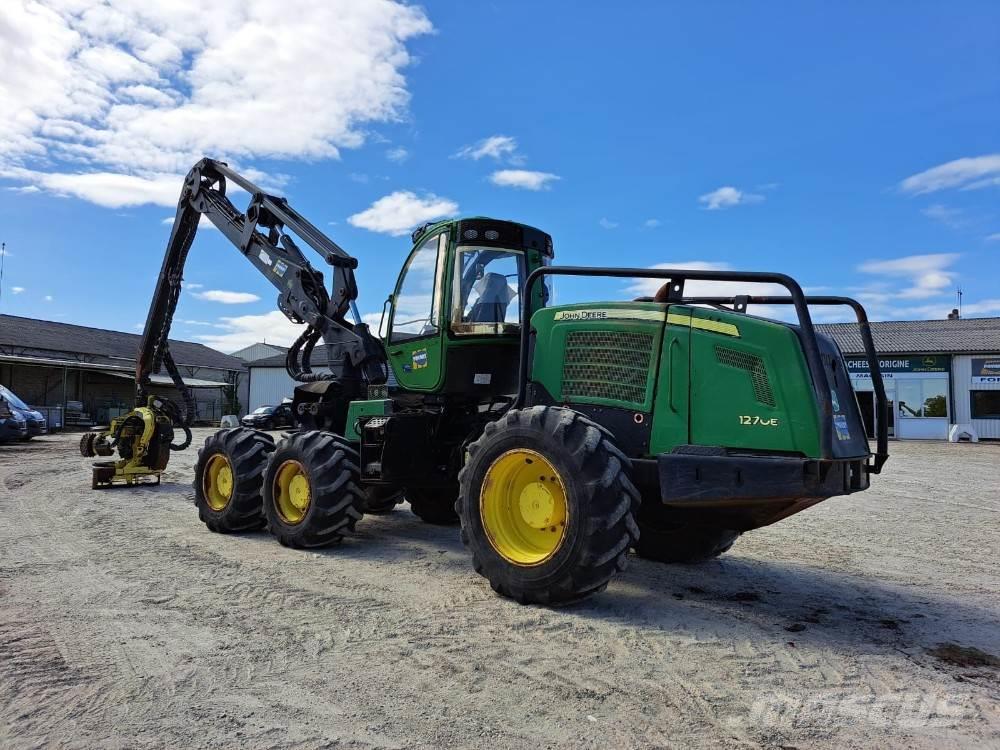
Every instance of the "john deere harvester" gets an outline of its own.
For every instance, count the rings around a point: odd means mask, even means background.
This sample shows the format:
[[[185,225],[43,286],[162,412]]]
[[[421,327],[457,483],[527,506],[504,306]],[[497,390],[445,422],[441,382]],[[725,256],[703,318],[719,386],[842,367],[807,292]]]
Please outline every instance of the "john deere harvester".
[[[387,512],[404,496],[415,514],[432,523],[459,522],[475,568],[498,592],[522,602],[565,603],[602,590],[615,573],[625,569],[628,552],[663,562],[705,559],[725,552],[741,533],[776,522],[829,497],[863,491],[887,459],[886,418],[880,419],[875,452],[870,451],[843,359],[834,342],[813,330],[809,305],[846,305],[855,311],[866,348],[879,410],[887,410],[879,369],[863,307],[848,298],[806,297],[795,280],[778,273],[554,267],[552,239],[543,230],[480,216],[421,226],[383,313],[384,336],[373,335],[354,311],[356,261],[281,199],[265,193],[221,163],[205,159],[187,177],[140,352],[138,407],[156,410],[142,389],[153,363],[172,364],[163,353],[188,248],[203,213],[278,290],[277,307],[304,330],[287,354],[287,370],[299,383],[292,402],[298,426],[280,439],[248,428],[223,429],[208,438],[199,453],[194,484],[198,511],[207,528],[224,534],[266,527],[284,545],[306,548],[337,542],[368,512]],[[564,275],[659,279],[663,284],[652,298],[552,306],[548,282]],[[688,280],[780,284],[788,296],[693,297],[684,293]],[[749,304],[788,305],[798,320],[794,325],[747,314]],[[332,265],[332,289],[304,257],[293,234]],[[226,196],[227,179],[252,194],[247,213],[237,212]]]

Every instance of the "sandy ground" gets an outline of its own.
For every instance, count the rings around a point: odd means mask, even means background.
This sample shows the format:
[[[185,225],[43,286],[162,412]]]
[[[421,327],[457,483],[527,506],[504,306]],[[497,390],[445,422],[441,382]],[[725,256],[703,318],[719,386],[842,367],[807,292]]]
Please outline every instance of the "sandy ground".
[[[366,518],[345,545],[316,553],[284,549],[265,534],[219,537],[198,522],[190,487],[195,450],[175,455],[162,487],[91,492],[87,461],[76,455],[76,435],[59,435],[0,449],[0,747],[490,747],[1000,747],[1000,670],[990,658],[1000,654],[1000,445],[895,444],[887,472],[868,493],[832,500],[770,528],[747,534],[718,562],[671,567],[635,559],[606,592],[571,610],[526,607],[498,598],[472,570],[455,529],[427,526],[402,507],[389,516]]]

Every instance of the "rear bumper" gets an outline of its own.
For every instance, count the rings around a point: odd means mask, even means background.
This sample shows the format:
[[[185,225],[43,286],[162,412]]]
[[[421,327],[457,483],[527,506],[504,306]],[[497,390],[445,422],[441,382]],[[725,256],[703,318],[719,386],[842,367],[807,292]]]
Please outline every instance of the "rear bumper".
[[[695,453],[660,454],[655,461],[660,499],[664,505],[684,516],[716,526],[744,531],[773,523],[830,497],[861,491],[869,487],[868,457],[837,460],[820,460],[781,456],[705,455]]]

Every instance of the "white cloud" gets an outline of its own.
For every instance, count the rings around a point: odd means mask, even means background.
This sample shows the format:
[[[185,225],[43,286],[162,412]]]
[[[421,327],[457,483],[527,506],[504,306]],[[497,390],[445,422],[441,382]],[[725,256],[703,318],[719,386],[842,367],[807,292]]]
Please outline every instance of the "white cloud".
[[[396,147],[386,151],[386,158],[392,162],[401,163],[407,160],[410,155],[407,149],[400,147]]]
[[[973,157],[960,158],[934,167],[906,178],[900,182],[900,189],[904,192],[912,194],[923,194],[954,188],[966,190],[1000,185],[1000,153]]]
[[[789,291],[779,284],[721,281],[705,281],[694,280],[685,282],[684,291],[685,296],[721,296],[730,297],[739,295],[764,296],[787,296]],[[723,271],[734,270],[729,263],[710,261],[696,260],[694,261],[668,262],[656,264],[650,267],[656,269],[671,269],[695,271]],[[632,281],[625,289],[630,297],[654,296],[666,281],[662,279],[639,278]],[[748,312],[767,317],[788,317],[789,311],[773,306],[751,305]]]
[[[719,210],[733,207],[739,205],[758,203],[765,200],[764,196],[758,194],[748,193],[731,186],[723,186],[698,198],[699,202],[705,204],[705,210]]]
[[[452,158],[464,158],[478,161],[485,157],[490,157],[496,160],[513,157],[517,150],[517,141],[513,137],[501,135],[495,135],[486,138],[472,145],[463,146]]]
[[[545,172],[515,169],[507,169],[493,172],[489,179],[493,184],[503,187],[511,187],[536,191],[550,188],[548,184],[562,178],[554,174]]]
[[[952,228],[959,228],[969,223],[963,217],[963,210],[949,207],[942,204],[936,203],[921,209],[922,214],[931,219],[942,223]]]
[[[205,327],[220,327],[220,324],[211,322],[198,320],[194,319],[182,319],[178,321],[176,321],[182,324]]]
[[[201,289],[205,285],[198,283],[184,281],[182,284],[183,288],[188,290]]]
[[[252,293],[221,290],[207,290],[202,292],[192,292],[192,296],[198,299],[226,304],[242,304],[260,301],[260,296]]]
[[[909,286],[899,292],[872,292],[881,299],[892,297],[900,299],[917,299],[938,296],[950,287],[956,274],[948,269],[958,258],[959,254],[949,253],[912,255],[889,260],[875,260],[864,263],[859,266],[860,271],[874,275],[905,279]]]
[[[613,229],[618,227],[619,223],[610,220],[602,216],[598,223],[602,228],[607,229]]]
[[[16,295],[20,294],[26,291],[26,288],[19,286],[14,286],[11,288],[11,292]]]
[[[0,177],[114,207],[144,203],[175,204],[182,174],[205,153],[235,163],[253,158],[317,160],[337,157],[341,149],[358,147],[365,141],[367,123],[399,120],[406,113],[409,97],[403,71],[411,62],[406,42],[433,29],[422,8],[389,0],[358,3],[351,0],[216,0],[209,4],[193,0],[160,3],[108,0],[100,4],[65,0],[7,0],[0,29],[0,100],[7,105],[0,123]],[[281,55],[261,54],[261,49],[280,49]]]
[[[1000,232],[996,233],[994,233],[985,237],[986,241],[1000,241]]]
[[[455,215],[458,211],[458,203],[429,193],[421,197],[410,191],[396,191],[375,201],[369,208],[348,217],[347,221],[353,226],[396,236],[405,235],[418,225],[439,218]]]
[[[0,177],[28,181],[35,187],[46,190],[60,196],[80,198],[108,208],[117,208],[147,204],[155,204],[165,206],[176,206],[183,181],[183,176],[172,174],[148,174],[141,176],[109,172],[51,173],[30,170],[18,167],[4,168],[0,162]]]
[[[8,191],[20,194],[29,194],[41,192],[40,188],[34,185],[25,185],[27,186],[14,187],[10,187],[4,188]]]
[[[209,220],[205,214],[202,214],[199,219],[199,229],[217,229],[217,227]],[[164,218],[161,222],[162,225],[171,226],[175,223],[176,217],[174,216],[170,216]]]
[[[644,221],[643,227],[649,229],[656,228],[660,226],[662,222],[658,219],[654,218],[651,218]]]
[[[51,295],[45,295],[42,299],[46,302],[52,302],[53,300],[53,296]]]
[[[280,312],[276,310],[263,314],[221,318],[217,324],[221,332],[201,334],[195,337],[198,341],[220,351],[231,352],[258,342],[266,341],[277,345],[288,346],[302,333],[302,326],[291,322]]]

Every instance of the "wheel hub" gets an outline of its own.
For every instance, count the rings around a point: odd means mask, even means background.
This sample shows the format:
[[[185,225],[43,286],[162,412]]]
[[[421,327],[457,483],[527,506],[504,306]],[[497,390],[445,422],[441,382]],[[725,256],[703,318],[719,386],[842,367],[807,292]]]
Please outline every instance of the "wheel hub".
[[[282,520],[289,525],[296,525],[302,522],[308,512],[311,502],[311,489],[308,475],[303,464],[296,460],[288,460],[280,465],[274,477],[273,494],[277,511]]]
[[[565,537],[568,514],[568,502],[565,486],[559,473],[548,459],[536,451],[524,447],[506,452],[493,461],[485,475],[480,495],[480,514],[484,530],[495,551],[509,562],[526,567],[538,565],[550,559],[560,548]]]

